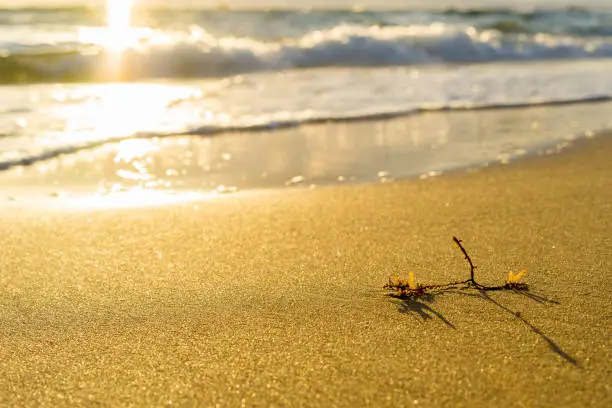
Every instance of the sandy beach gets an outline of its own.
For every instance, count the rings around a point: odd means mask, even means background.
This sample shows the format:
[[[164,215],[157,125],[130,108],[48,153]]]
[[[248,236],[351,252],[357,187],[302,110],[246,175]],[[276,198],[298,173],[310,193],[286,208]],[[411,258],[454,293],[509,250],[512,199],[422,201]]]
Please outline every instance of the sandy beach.
[[[607,407],[612,405],[610,270],[612,266],[612,137],[606,135],[583,141],[561,153],[473,171],[460,171],[431,179],[292,190],[265,190],[159,207],[65,211],[60,209],[26,208],[7,202],[0,206],[0,396],[1,406],[300,406]],[[467,278],[469,268],[452,241],[453,234],[462,239],[477,266],[477,279],[488,284],[503,283],[509,271],[526,269],[532,297],[510,292],[455,292],[409,303],[386,297],[382,288],[391,274],[406,276],[414,270],[418,282],[434,283]]]

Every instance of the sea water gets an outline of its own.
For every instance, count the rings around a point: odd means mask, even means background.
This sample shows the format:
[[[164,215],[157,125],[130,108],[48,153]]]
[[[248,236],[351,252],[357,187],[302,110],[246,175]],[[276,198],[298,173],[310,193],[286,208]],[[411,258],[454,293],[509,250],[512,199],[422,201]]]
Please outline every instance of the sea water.
[[[265,178],[272,185],[352,179],[367,180],[397,176],[433,174],[464,165],[479,165],[516,156],[611,126],[612,70],[612,9],[603,2],[584,2],[577,8],[554,2],[517,2],[513,9],[508,2],[483,1],[454,8],[434,1],[431,6],[406,2],[362,2],[360,8],[342,0],[323,8],[306,1],[276,2],[273,8],[261,8],[262,2],[242,2],[243,7],[215,6],[212,2],[134,3],[127,20],[110,16],[103,4],[32,2],[17,0],[0,10],[0,170],[7,170],[41,164],[43,168],[59,157],[68,162],[93,149],[111,148],[116,163],[127,150],[136,159],[161,149],[181,160],[155,167],[145,160],[122,169],[112,167],[113,186],[127,180],[151,186],[163,185],[162,176],[190,175],[204,187],[218,188],[226,183],[252,185]],[[228,162],[238,163],[239,174],[232,178]],[[330,133],[324,125],[332,123],[341,131]]]

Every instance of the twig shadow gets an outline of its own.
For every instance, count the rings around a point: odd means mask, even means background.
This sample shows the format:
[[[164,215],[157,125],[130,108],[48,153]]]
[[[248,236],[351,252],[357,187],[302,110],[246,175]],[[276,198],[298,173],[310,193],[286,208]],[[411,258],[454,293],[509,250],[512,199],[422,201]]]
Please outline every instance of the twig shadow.
[[[572,356],[565,351],[554,341],[544,333],[540,329],[524,318],[520,312],[516,312],[494,299],[484,290],[479,290],[477,294],[461,293],[464,295],[480,298],[490,302],[504,311],[512,315],[546,342],[551,350],[562,358],[567,362],[579,368],[581,368],[580,364],[577,359]],[[549,299],[541,295],[531,293],[527,293],[523,291],[515,291],[539,303],[546,303],[559,304],[559,302]]]
[[[543,304],[553,304],[557,305],[561,304],[558,301],[548,298],[543,295],[536,292],[531,291],[514,290],[514,293],[516,293],[526,297],[538,303]]]
[[[486,290],[478,290],[478,293],[469,293],[464,290],[459,289],[443,292],[450,294],[456,294],[478,298],[488,301],[516,318],[534,333],[544,340],[552,351],[569,363],[576,367],[581,368],[579,361],[561,348],[556,342],[549,337],[540,329],[527,320],[518,312],[512,310],[489,296]],[[424,321],[431,320],[437,318],[453,330],[457,328],[446,317],[429,305],[435,302],[437,296],[438,296],[444,293],[429,293],[418,297],[398,298],[402,301],[398,304],[398,309],[401,314],[414,315]],[[516,290],[515,293],[522,295],[538,303],[545,304],[560,304],[556,301],[537,293]]]
[[[435,294],[428,294],[415,298],[410,298],[402,299],[398,306],[399,313],[410,315],[417,315],[421,320],[425,321],[434,319],[436,317],[449,327],[453,329],[457,328],[439,312],[430,306],[428,303],[435,303]]]

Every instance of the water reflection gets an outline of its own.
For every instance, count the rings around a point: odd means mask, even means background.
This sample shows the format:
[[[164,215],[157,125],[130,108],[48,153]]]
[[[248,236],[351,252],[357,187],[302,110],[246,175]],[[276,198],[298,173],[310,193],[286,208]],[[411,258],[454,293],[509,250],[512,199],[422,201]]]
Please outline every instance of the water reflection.
[[[31,172],[13,173],[15,182],[48,185],[55,183],[72,185],[78,183],[99,185],[97,192],[102,196],[113,196],[120,193],[125,197],[134,197],[133,202],[160,200],[165,196],[173,196],[182,191],[200,192],[217,196],[247,189],[267,187],[309,187],[322,184],[352,181],[367,181],[382,182],[404,177],[430,178],[457,167],[481,166],[490,163],[506,163],[531,152],[551,153],[569,145],[572,138],[607,117],[611,104],[597,104],[503,110],[433,113],[393,120],[313,125],[275,131],[225,134],[212,137],[190,136],[129,140],[45,162],[43,174],[32,176]],[[151,190],[162,195],[148,195]]]

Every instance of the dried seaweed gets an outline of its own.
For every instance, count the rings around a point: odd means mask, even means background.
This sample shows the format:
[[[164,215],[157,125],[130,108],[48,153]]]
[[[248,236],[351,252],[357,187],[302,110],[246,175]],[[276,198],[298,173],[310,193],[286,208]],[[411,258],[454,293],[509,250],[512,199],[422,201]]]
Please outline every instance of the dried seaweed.
[[[488,286],[478,283],[475,278],[475,271],[477,267],[472,261],[460,239],[453,237],[453,240],[463,254],[470,267],[470,277],[463,281],[459,281],[442,284],[423,284],[414,282],[414,273],[410,272],[408,280],[406,280],[395,277],[390,278],[388,283],[384,285],[384,289],[388,290],[391,297],[402,299],[414,298],[453,290],[464,289],[474,289],[482,291],[515,290],[513,291],[528,291],[530,287],[525,283],[519,282],[527,270],[523,270],[517,274],[510,272],[506,281],[503,285],[495,286]]]

